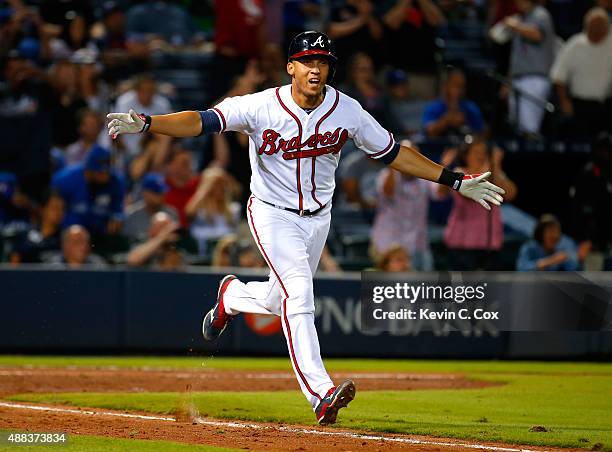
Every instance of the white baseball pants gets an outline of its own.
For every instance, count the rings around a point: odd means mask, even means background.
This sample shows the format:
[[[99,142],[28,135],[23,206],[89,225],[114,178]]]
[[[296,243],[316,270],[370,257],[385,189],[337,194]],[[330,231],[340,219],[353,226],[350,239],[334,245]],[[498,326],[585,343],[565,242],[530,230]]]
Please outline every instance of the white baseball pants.
[[[270,268],[269,281],[244,283],[239,280],[232,281],[227,288],[223,298],[227,314],[249,313],[272,314],[280,316],[293,368],[303,393],[314,409],[333,384],[322,362],[317,334],[314,321],[314,309],[313,276],[316,271],[329,231],[331,215],[331,204],[314,216],[306,217],[269,205],[251,195],[248,203],[247,216],[251,232],[262,255]]]

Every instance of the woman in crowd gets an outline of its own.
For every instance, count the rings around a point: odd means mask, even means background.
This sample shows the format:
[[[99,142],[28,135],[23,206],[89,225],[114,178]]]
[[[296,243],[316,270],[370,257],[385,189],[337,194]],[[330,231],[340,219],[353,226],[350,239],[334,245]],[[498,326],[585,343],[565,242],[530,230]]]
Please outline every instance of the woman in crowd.
[[[517,271],[578,271],[590,249],[590,245],[586,242],[577,248],[574,242],[569,238],[562,235],[561,225],[558,219],[552,214],[544,214],[540,218],[534,230],[533,239],[527,242],[521,247],[517,261]]]
[[[503,225],[500,207],[492,206],[490,210],[483,209],[479,204],[472,202],[467,202],[447,189],[439,188],[437,193],[442,197],[452,195],[454,203],[444,233],[444,239],[448,252],[449,269],[462,271],[479,270],[495,270],[498,266],[498,258],[497,254],[503,246]],[[510,202],[515,199],[517,192],[516,185],[507,176],[502,169],[503,152],[500,148],[490,146],[486,141],[468,136],[464,145],[459,151],[458,156],[460,167],[455,170],[469,174],[475,174],[491,171],[490,181],[505,190],[505,201]],[[447,156],[455,151],[448,151],[443,160],[452,160]]]

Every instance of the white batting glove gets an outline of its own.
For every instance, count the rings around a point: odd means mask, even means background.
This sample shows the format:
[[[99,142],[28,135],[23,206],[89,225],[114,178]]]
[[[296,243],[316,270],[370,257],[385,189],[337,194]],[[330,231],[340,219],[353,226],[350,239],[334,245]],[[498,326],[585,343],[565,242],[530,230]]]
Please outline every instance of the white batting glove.
[[[110,134],[114,140],[119,134],[133,134],[145,132],[150,124],[150,118],[147,122],[147,116],[136,113],[134,110],[130,109],[128,113],[109,113],[106,118],[111,121],[107,124],[109,136]]]
[[[500,206],[503,201],[502,195],[506,192],[501,188],[487,181],[492,172],[486,172],[482,174],[465,175],[458,190],[460,194],[477,202],[488,210],[492,210],[488,202]]]

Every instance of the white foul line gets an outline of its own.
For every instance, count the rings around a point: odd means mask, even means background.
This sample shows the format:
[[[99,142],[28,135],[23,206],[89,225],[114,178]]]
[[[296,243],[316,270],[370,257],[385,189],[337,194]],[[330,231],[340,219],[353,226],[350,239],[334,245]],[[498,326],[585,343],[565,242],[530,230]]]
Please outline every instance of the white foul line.
[[[148,420],[177,421],[173,418],[169,417],[161,417],[146,415],[100,411],[82,410],[54,407],[30,405],[5,402],[0,402],[0,407],[35,410],[36,411],[58,412],[65,413],[87,415],[99,415],[119,417],[128,418],[132,418]]]
[[[218,427],[263,430],[274,430],[286,432],[326,436],[331,436],[374,441],[387,441],[406,444],[451,447],[458,447],[481,450],[504,452],[539,452],[534,450],[457,442],[458,443],[430,440],[425,440],[401,437],[392,437],[346,432],[337,432],[282,426],[278,427],[231,421],[213,421],[198,417],[194,420],[199,424]],[[66,408],[32,405],[8,402],[0,402],[0,407],[40,411],[55,412],[84,415],[108,416],[146,420],[154,420],[176,422],[175,418],[104,411],[80,410]]]

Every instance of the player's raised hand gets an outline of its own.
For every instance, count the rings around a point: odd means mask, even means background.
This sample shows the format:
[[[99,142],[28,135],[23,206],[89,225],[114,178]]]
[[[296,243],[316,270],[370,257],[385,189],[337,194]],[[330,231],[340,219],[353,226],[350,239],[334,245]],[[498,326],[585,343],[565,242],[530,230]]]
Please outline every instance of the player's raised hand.
[[[110,120],[108,124],[108,132],[114,139],[120,134],[133,134],[143,132],[145,129],[146,116],[137,114],[134,110],[130,109],[128,113],[109,113],[106,118]]]
[[[460,194],[477,202],[488,210],[492,209],[488,203],[500,206],[503,201],[502,195],[506,192],[503,189],[487,181],[491,174],[491,171],[480,174],[465,175],[458,191]]]

